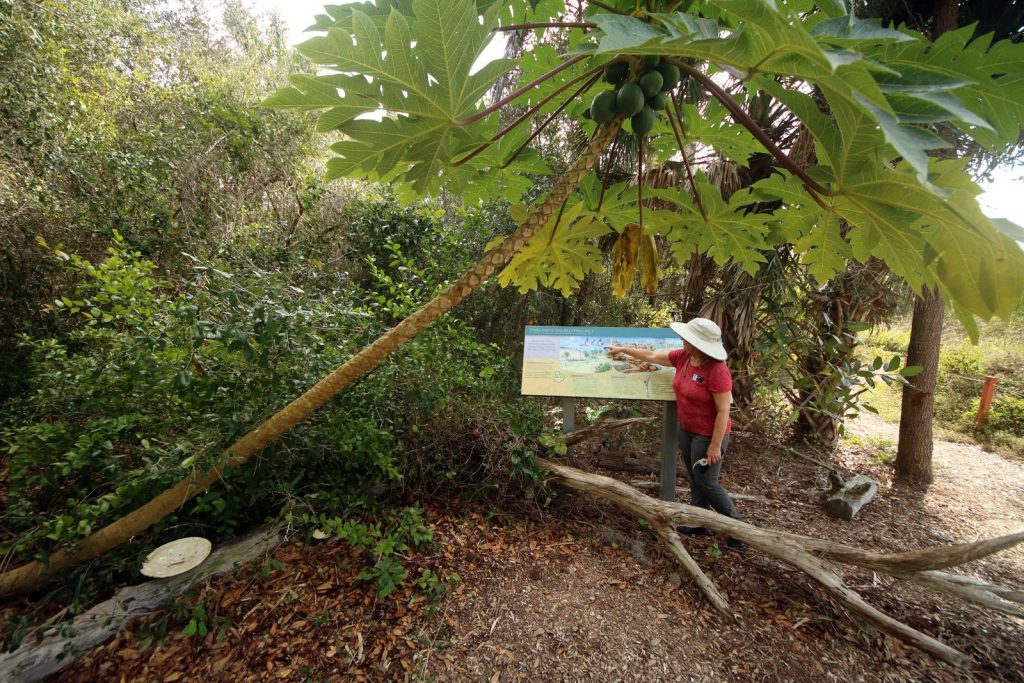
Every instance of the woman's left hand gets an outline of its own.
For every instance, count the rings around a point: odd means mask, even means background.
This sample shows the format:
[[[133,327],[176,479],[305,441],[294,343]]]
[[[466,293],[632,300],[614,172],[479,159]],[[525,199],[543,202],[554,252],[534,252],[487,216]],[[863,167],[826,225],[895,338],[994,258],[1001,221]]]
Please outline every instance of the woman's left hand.
[[[709,466],[721,461],[721,444],[710,443],[706,453],[707,462]]]

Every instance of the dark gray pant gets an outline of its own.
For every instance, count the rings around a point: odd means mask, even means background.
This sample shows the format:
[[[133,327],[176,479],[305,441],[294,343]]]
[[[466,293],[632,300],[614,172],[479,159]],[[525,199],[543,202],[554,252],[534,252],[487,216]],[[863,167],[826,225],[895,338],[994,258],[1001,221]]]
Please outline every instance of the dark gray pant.
[[[710,466],[697,465],[693,464],[705,457],[711,437],[692,433],[680,427],[678,430],[679,444],[688,473],[691,493],[691,504],[699,508],[712,509],[721,514],[737,519],[743,519],[735,507],[728,493],[719,482],[719,476],[730,438],[728,434],[724,437],[721,448],[722,459]]]

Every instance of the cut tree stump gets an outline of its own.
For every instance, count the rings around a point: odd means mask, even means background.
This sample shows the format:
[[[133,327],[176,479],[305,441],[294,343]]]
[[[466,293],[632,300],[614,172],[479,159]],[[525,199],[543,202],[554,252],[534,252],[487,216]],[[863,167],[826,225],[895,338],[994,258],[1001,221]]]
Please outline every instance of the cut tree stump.
[[[57,672],[69,665],[94,646],[104,642],[131,621],[160,607],[206,578],[228,572],[273,550],[284,541],[284,524],[259,529],[216,550],[198,567],[174,577],[149,581],[121,589],[111,598],[95,606],[74,619],[72,623],[47,630],[38,641],[30,636],[23,641],[18,649],[0,656],[0,681],[32,683]]]
[[[836,472],[831,472],[829,476],[833,488],[824,496],[824,507],[831,516],[850,521],[862,507],[873,499],[878,490],[878,482],[864,475],[857,475],[845,481]]]

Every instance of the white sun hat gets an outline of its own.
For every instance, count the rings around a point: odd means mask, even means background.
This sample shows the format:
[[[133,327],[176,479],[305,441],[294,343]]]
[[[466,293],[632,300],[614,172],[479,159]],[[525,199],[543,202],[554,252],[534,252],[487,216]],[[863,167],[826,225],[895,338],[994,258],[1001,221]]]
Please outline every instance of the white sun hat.
[[[711,320],[704,318],[695,318],[687,323],[672,322],[670,328],[684,340],[711,358],[724,361],[727,357],[727,353],[722,343],[722,336],[720,327]]]
[[[199,537],[188,537],[176,540],[161,546],[152,551],[145,559],[141,571],[143,575],[154,578],[164,578],[174,576],[185,572],[201,564],[211,552],[212,545],[209,540]]]

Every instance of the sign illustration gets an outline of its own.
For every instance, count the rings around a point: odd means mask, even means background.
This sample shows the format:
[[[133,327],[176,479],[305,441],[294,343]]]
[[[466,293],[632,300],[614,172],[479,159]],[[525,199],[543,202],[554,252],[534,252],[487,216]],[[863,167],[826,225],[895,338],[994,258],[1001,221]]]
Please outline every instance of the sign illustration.
[[[669,329],[533,326],[526,326],[521,393],[527,395],[675,401],[672,385],[675,373],[674,368],[638,361],[624,354],[612,359],[607,348],[614,345],[638,347],[656,351],[669,351],[682,348],[682,340]]]

